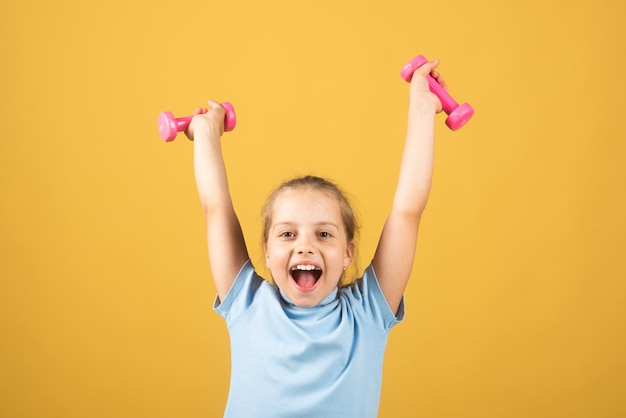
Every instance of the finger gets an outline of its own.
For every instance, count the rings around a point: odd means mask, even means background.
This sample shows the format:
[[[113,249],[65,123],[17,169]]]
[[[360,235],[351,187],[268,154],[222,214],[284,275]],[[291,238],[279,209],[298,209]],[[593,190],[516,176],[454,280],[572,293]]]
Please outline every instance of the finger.
[[[218,107],[221,107],[221,104],[217,102],[211,100],[207,100],[207,102],[211,109]]]
[[[444,77],[440,76],[442,75],[436,71],[432,71],[431,75],[442,87],[446,88],[447,86]]]
[[[443,76],[435,69],[439,64],[439,60],[436,60],[432,62],[433,66],[430,74],[443,88],[447,90],[448,87],[446,82]]]
[[[419,72],[422,76],[432,75],[435,70],[439,64],[439,60],[433,60],[435,61],[425,63],[418,68],[415,72]]]

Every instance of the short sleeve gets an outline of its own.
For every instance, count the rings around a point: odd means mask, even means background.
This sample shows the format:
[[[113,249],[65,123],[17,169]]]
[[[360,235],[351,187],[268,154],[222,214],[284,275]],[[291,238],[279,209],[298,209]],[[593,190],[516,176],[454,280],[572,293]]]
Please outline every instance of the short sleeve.
[[[355,281],[353,286],[348,289],[350,303],[358,305],[363,311],[366,316],[375,323],[378,327],[388,331],[394,326],[403,321],[405,314],[405,309],[404,296],[402,297],[397,313],[392,311],[383,293],[377,278],[373,265],[370,264],[364,273],[363,277]]]
[[[225,297],[222,302],[217,295],[213,305],[213,309],[226,320],[227,324],[231,323],[251,306],[256,292],[265,281],[264,279],[257,275],[251,260],[247,260],[242,267]]]

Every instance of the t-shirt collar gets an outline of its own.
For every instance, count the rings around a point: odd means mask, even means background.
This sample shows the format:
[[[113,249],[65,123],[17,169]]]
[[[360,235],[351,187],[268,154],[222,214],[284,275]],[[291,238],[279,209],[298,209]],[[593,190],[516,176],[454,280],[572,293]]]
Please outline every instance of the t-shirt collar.
[[[333,291],[325,298],[316,305],[311,308],[303,308],[305,309],[309,309],[322,307],[327,305],[333,302],[337,299],[338,292],[338,288],[336,286]],[[284,302],[293,307],[297,307],[296,303],[295,305],[279,288],[280,295]]]

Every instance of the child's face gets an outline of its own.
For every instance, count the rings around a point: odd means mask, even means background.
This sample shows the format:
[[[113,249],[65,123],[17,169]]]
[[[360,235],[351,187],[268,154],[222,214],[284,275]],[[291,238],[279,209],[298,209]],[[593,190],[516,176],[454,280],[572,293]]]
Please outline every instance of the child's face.
[[[266,263],[276,284],[287,298],[298,306],[310,308],[325,299],[337,286],[344,269],[349,265],[353,257],[354,247],[353,243],[347,241],[339,205],[335,199],[320,191],[310,190],[286,190],[275,200],[272,210],[272,218],[267,241],[264,247]]]

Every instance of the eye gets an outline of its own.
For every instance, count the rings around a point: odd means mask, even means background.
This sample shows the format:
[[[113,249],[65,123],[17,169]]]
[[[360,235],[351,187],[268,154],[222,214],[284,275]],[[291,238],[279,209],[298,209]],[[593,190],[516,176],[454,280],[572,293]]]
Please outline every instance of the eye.
[[[292,238],[296,235],[291,231],[284,231],[279,234],[280,237],[285,238]]]
[[[330,232],[325,231],[322,231],[318,233],[318,236],[321,238],[329,238],[333,236],[329,233]]]

